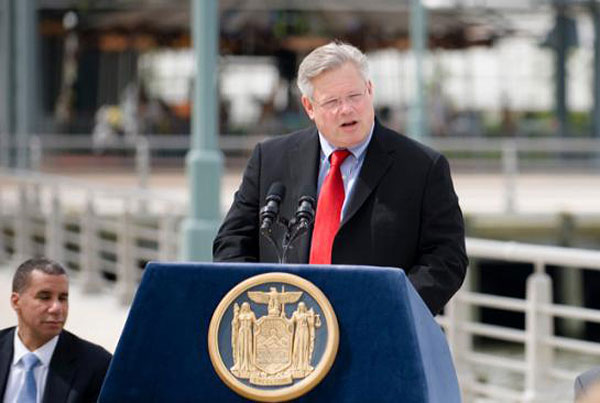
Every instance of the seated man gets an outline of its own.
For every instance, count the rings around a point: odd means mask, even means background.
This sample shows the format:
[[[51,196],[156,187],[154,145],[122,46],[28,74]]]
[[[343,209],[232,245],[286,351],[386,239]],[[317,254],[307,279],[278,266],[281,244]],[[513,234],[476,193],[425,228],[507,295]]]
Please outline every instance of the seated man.
[[[13,278],[11,304],[17,315],[19,326],[0,330],[0,395],[5,403],[91,402],[96,402],[111,359],[111,354],[101,347],[81,339],[63,329],[68,313],[68,277],[63,267],[56,262],[43,258],[36,258],[25,261],[17,269]]]

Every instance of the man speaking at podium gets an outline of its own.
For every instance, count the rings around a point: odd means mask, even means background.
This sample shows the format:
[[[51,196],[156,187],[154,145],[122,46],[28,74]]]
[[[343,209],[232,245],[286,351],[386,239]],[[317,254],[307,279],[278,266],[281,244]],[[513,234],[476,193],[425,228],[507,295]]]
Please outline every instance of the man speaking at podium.
[[[261,208],[267,200],[275,200],[280,217],[292,218],[298,212],[299,199],[318,195],[313,227],[294,244],[287,261],[295,263],[370,265],[402,268],[421,297],[434,314],[438,313],[460,286],[464,278],[467,264],[464,242],[463,218],[453,186],[447,160],[440,153],[383,126],[375,117],[373,104],[374,88],[369,76],[366,56],[357,48],[341,42],[331,42],[312,51],[300,64],[297,82],[301,92],[303,107],[315,126],[291,134],[270,139],[257,145],[248,163],[232,205],[214,241],[213,256],[215,261],[278,262],[278,257],[268,240],[260,236]],[[284,234],[277,225],[273,225],[274,239],[283,239]]]

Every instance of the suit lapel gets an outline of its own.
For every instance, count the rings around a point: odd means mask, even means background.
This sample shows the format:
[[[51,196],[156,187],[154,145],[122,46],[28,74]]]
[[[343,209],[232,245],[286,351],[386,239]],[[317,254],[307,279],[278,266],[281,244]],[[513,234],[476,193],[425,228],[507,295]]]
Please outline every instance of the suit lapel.
[[[17,329],[13,327],[12,331],[8,331],[0,341],[0,356],[3,359],[0,359],[0,400],[4,395],[5,391],[9,373],[13,358],[13,345],[14,333]]]
[[[54,352],[50,362],[43,402],[66,402],[69,393],[73,378],[77,369],[73,362],[76,360],[76,353],[73,349],[71,334],[63,330],[60,335]]]
[[[361,207],[367,198],[373,191],[381,179],[392,163],[392,159],[389,154],[395,151],[386,149],[384,136],[387,135],[376,119],[373,135],[366,151],[365,159],[358,177],[354,185],[354,187],[348,207],[340,226],[343,227]]]
[[[289,211],[295,212],[297,207],[298,199],[305,194],[312,195],[316,198],[316,193],[320,152],[317,129],[313,127],[307,131],[304,135],[298,137],[298,140],[294,146],[287,150],[289,163],[289,174],[290,180],[288,184],[288,194],[285,199],[293,206]],[[308,263],[311,234],[312,230],[307,234],[302,235],[295,244],[294,249],[291,249],[288,254],[288,262]]]

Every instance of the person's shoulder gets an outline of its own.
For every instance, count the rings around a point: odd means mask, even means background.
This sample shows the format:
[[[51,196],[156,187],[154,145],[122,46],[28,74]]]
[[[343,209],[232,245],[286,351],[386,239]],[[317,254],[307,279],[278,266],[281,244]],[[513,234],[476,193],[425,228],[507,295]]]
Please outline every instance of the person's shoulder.
[[[377,123],[376,130],[381,142],[384,144],[384,148],[388,150],[395,150],[400,152],[397,154],[404,156],[409,155],[415,158],[423,158],[432,161],[438,160],[442,154],[429,146],[387,127]]]
[[[0,330],[0,337],[6,336],[13,333],[12,332],[16,329],[15,328],[14,326],[6,328]]]
[[[2,340],[9,337],[12,337],[14,332],[15,328],[13,325],[12,327],[10,327],[0,330],[0,340]]]
[[[60,336],[69,347],[73,351],[77,351],[77,353],[90,359],[93,359],[99,361],[104,361],[109,362],[113,355],[101,346],[86,340],[68,331],[63,330]]]

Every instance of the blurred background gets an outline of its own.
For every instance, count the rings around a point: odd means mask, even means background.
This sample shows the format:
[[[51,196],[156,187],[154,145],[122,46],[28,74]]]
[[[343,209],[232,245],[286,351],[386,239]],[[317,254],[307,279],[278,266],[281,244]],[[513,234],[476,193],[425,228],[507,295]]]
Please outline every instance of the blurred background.
[[[33,255],[46,255],[64,263],[72,272],[72,312],[67,328],[113,351],[144,268],[148,260],[210,260],[210,241],[233,196],[249,154],[258,141],[302,128],[310,123],[302,109],[295,81],[297,66],[309,51],[336,38],[352,43],[368,54],[377,115],[384,124],[442,151],[451,161],[455,185],[465,216],[471,265],[466,283],[438,320],[449,337],[466,402],[571,402],[574,375],[600,363],[600,155],[600,3],[596,0],[326,0],[219,0],[0,0],[0,287],[5,303],[0,303],[0,328],[16,323],[8,304],[11,274],[19,262]],[[204,234],[186,233],[186,223],[210,223]]]

